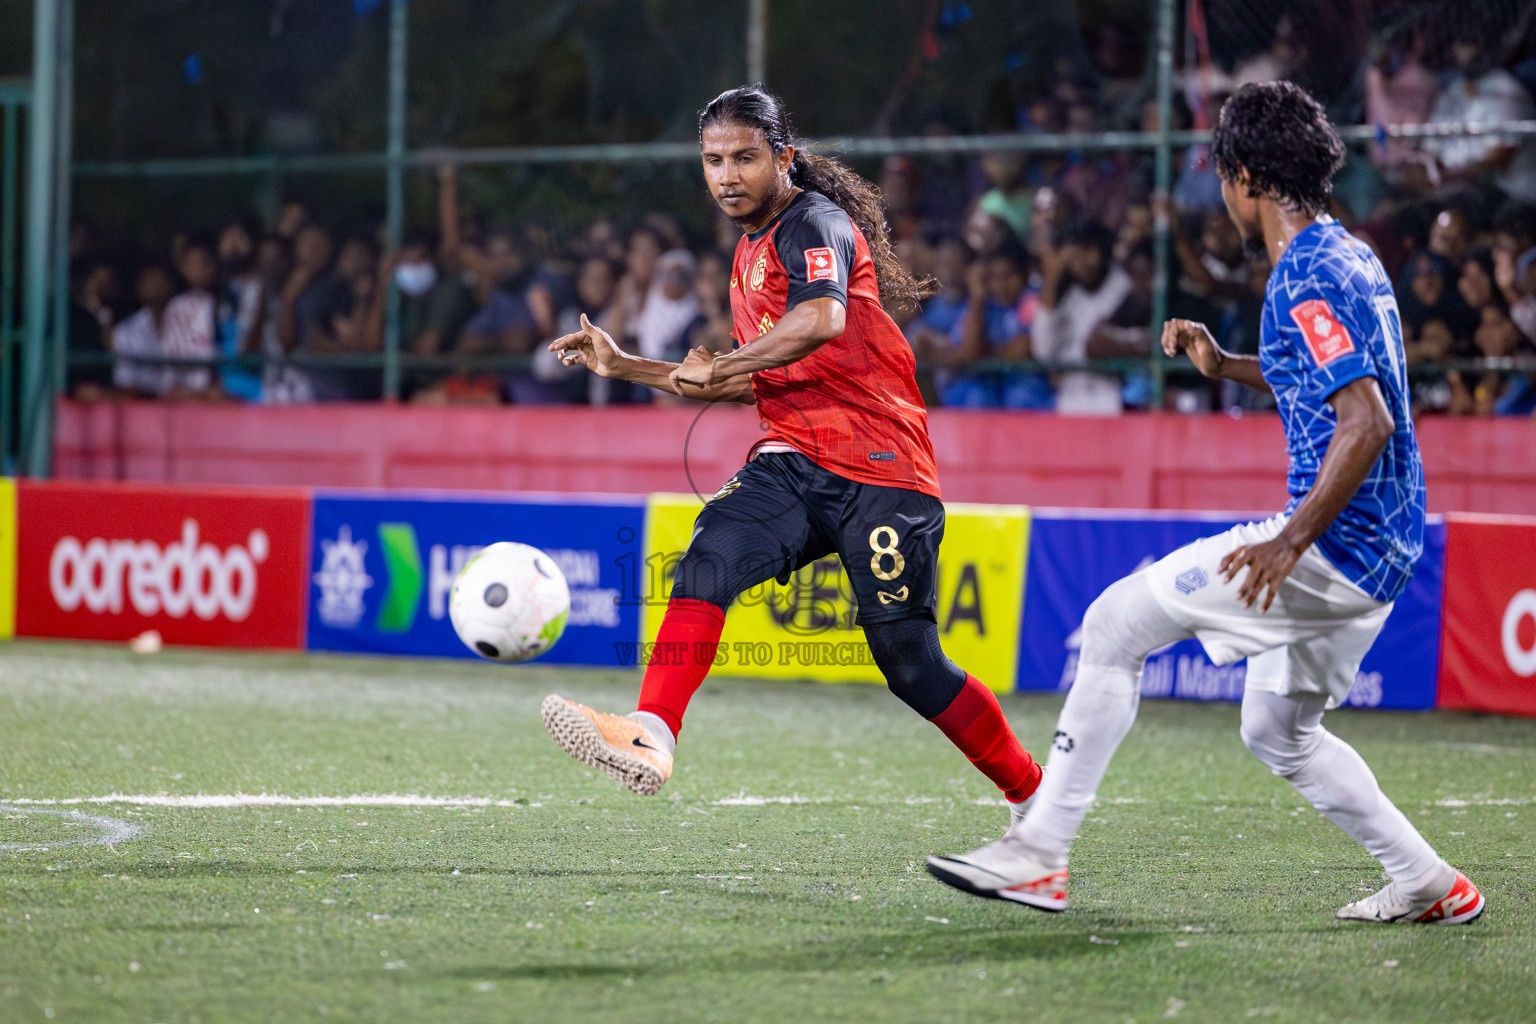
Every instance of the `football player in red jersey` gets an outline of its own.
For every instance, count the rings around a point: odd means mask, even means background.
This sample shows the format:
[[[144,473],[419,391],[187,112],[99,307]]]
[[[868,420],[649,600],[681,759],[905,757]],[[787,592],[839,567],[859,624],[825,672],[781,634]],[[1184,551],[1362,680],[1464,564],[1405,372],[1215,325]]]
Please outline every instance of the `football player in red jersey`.
[[[724,356],[695,348],[680,365],[625,354],[606,333],[583,319],[583,331],[554,340],[549,349],[604,375],[703,400],[754,403],[769,432],[749,452],[747,465],[703,507],[678,569],[656,649],[687,652],[688,657],[653,657],[644,676],[637,711],[627,716],[605,714],[551,694],[542,713],[553,738],[574,757],[609,773],[637,792],[655,794],[668,777],[684,710],[708,671],[729,604],[743,591],[836,552],[850,578],[867,642],[893,693],[941,729],[1002,792],[1018,816],[1040,781],[1041,769],[1019,743],[990,690],[944,657],[936,623],[935,575],[944,511],[911,349],[883,307],[913,304],[932,292],[930,284],[908,276],[892,253],[877,189],[839,162],[800,151],[779,100],[759,87],[732,89],[710,102],[700,117],[702,165],[713,198],[743,230],[733,262],[730,295],[737,350]]]

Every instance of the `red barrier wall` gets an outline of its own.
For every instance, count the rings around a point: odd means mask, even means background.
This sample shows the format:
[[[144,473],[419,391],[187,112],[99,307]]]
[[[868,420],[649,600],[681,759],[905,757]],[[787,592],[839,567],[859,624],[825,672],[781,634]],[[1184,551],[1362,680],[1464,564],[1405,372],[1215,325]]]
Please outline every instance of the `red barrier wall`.
[[[1448,517],[1441,656],[1437,706],[1536,716],[1536,518],[1492,516],[1455,515]]]
[[[761,429],[752,410],[738,406],[686,407],[433,409],[375,404],[278,407],[165,403],[83,404],[62,402],[59,411],[55,464],[60,477],[158,482],[628,493],[693,490],[709,495],[734,472]],[[1283,505],[1285,456],[1280,425],[1275,416],[1141,414],[1112,418],[1065,418],[1044,414],[935,411],[929,417],[947,500],[1052,506],[1263,511]],[[1432,511],[1536,512],[1536,430],[1529,419],[1436,419],[1420,423]]]

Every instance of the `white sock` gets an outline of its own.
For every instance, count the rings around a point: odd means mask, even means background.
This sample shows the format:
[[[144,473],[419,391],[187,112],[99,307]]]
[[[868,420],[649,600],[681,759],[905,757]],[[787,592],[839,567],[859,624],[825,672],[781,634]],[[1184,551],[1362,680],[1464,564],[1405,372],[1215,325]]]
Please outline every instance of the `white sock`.
[[[1032,798],[1022,827],[1014,832],[1023,844],[1058,865],[1064,865],[1069,847],[1096,796],[1098,786],[1117,747],[1133,725],[1139,702],[1139,675],[1123,668],[1110,668],[1080,663],[1075,681],[1060,714],[1042,781]]]
[[[1251,688],[1245,692],[1242,707],[1242,735],[1246,746],[1278,775],[1288,780],[1317,810],[1379,860],[1388,875],[1412,896],[1445,894],[1454,880],[1453,871],[1383,792],[1369,766],[1352,747],[1322,726],[1327,697],[1312,693],[1278,694]]]
[[[669,755],[675,754],[676,739],[667,723],[661,718],[653,713],[641,711],[636,711],[625,716],[642,724],[657,742],[661,744]]]
[[[1306,765],[1289,778],[1293,785],[1317,810],[1379,860],[1387,874],[1412,896],[1420,896],[1431,890],[1442,896],[1454,879],[1453,869],[1442,859],[1406,817],[1382,791],[1369,766],[1350,745],[1327,731],[1317,752]]]
[[[1438,899],[1448,895],[1455,882],[1457,872],[1455,868],[1441,858],[1439,863],[1423,875],[1411,880],[1398,882],[1399,888],[1415,899],[1430,898]]]

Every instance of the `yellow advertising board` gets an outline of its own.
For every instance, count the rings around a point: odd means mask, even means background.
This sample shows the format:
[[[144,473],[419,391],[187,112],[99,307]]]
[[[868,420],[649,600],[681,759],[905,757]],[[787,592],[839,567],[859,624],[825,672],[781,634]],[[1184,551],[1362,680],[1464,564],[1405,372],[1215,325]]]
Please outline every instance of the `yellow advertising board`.
[[[1007,693],[1015,688],[1030,516],[1027,507],[946,503],[946,526],[937,572],[938,624],[945,653],[958,665],[995,690]],[[729,609],[714,672],[758,678],[806,678],[829,682],[884,682],[855,619],[856,607],[846,575],[834,555],[797,570],[786,586],[771,581],[742,595]],[[642,634],[647,645],[655,642],[670,591],[676,561],[688,545],[702,502],[694,495],[662,494],[650,496],[647,513],[646,544],[648,576]]]
[[[16,492],[13,480],[0,478],[0,638],[8,638],[14,635],[16,574],[17,536]]]

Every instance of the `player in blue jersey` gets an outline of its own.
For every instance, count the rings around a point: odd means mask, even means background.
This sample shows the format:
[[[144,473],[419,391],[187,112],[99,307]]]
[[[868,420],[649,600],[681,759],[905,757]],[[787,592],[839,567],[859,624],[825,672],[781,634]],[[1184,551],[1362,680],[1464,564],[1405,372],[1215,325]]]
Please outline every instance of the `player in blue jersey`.
[[[1212,146],[1227,209],[1247,244],[1264,249],[1273,266],[1266,290],[1259,356],[1229,354],[1196,322],[1172,320],[1163,327],[1162,346],[1169,357],[1184,352],[1207,378],[1235,380],[1274,394],[1288,443],[1290,503],[1282,514],[1195,542],[1107,588],[1086,613],[1076,679],[1063,708],[1043,780],[1024,817],[1003,839],[961,857],[929,858],[929,869],[938,879],[970,893],[1055,911],[1066,909],[1068,885],[1067,853],[1113,755],[1137,714],[1142,666],[1148,653],[1195,636],[1218,665],[1249,658],[1241,716],[1241,739],[1252,752],[1379,861],[1391,880],[1383,889],[1337,911],[1343,920],[1463,923],[1481,914],[1485,898],[1465,876],[1443,860],[1386,795],[1357,751],[1321,726],[1324,711],[1344,701],[1358,669],[1420,558],[1425,514],[1423,471],[1412,425],[1399,314],[1389,279],[1373,253],[1328,216],[1332,178],[1343,163],[1344,147],[1317,102],[1291,83],[1244,85],[1224,105]]]

